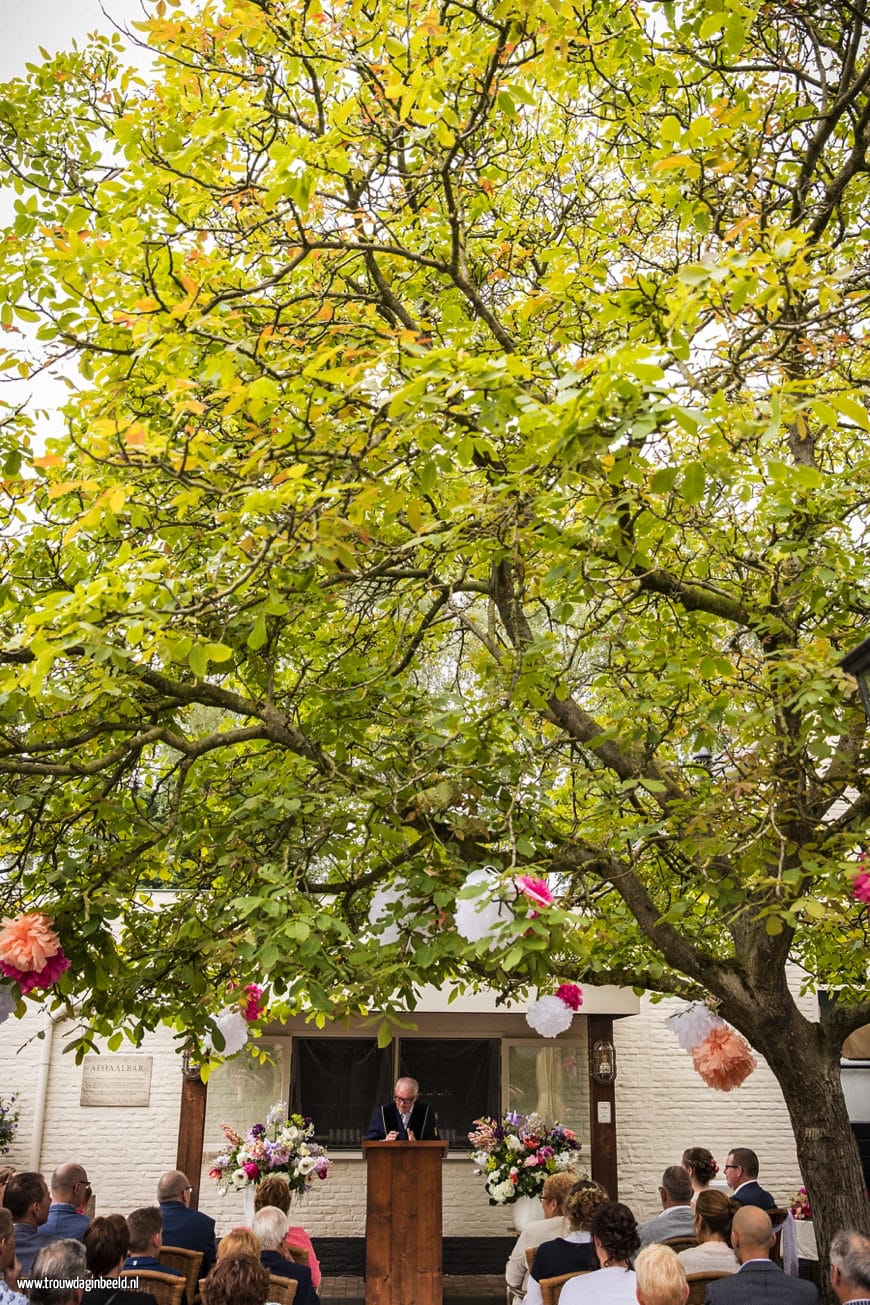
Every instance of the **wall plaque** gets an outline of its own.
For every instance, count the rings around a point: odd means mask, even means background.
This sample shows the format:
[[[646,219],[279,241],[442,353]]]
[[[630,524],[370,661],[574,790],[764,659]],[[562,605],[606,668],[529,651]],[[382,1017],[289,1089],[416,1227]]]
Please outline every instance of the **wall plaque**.
[[[83,1058],[80,1106],[125,1107],[149,1106],[153,1057],[136,1055],[108,1055],[87,1055]]]

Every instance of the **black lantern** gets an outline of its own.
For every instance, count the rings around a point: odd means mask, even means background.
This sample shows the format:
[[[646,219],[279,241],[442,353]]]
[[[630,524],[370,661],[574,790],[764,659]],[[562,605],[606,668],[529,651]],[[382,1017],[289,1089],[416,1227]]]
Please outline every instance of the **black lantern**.
[[[592,1047],[591,1068],[592,1077],[597,1083],[606,1085],[615,1082],[617,1075],[615,1046],[608,1040],[595,1040]]]
[[[870,637],[868,637],[841,660],[839,665],[848,673],[856,678],[868,719],[870,719]]]
[[[200,1070],[200,1063],[194,1060],[189,1050],[185,1050],[182,1054],[182,1072],[184,1078],[190,1081],[198,1081],[201,1079]]]

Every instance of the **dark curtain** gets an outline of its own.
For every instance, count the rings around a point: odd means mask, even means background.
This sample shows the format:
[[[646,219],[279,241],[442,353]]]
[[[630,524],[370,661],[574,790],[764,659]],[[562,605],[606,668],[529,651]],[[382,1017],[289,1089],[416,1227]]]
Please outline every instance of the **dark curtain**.
[[[356,1148],[367,1129],[375,1105],[392,1098],[392,1048],[379,1049],[374,1039],[334,1038],[293,1038],[292,1049],[290,1111],[311,1117],[315,1123],[317,1141],[332,1148]]]
[[[452,1147],[469,1148],[467,1135],[477,1117],[500,1115],[500,1040],[458,1039],[401,1039],[400,1046],[400,1074],[415,1078],[420,1084],[420,1099],[435,1108],[437,1114],[440,1134],[449,1141]]]

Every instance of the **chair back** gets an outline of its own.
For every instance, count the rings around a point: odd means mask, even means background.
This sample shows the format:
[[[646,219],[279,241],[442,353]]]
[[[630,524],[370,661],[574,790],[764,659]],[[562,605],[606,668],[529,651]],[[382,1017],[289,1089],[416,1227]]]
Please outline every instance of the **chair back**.
[[[160,1261],[169,1267],[177,1269],[186,1277],[186,1292],[188,1305],[194,1305],[198,1292],[198,1285],[203,1256],[203,1252],[163,1244],[160,1249],[159,1255]]]
[[[527,1247],[525,1251],[525,1257],[528,1269],[531,1270],[538,1247]]]
[[[678,1255],[681,1251],[696,1247],[698,1244],[697,1238],[693,1235],[685,1235],[683,1236],[676,1236],[662,1240],[661,1244],[672,1248]]]
[[[774,1235],[774,1240],[770,1254],[770,1259],[782,1269],[782,1231],[789,1217],[789,1210],[775,1208],[767,1211],[771,1221],[772,1228]]]
[[[275,1302],[279,1305],[291,1305],[295,1297],[298,1285],[297,1281],[278,1275],[270,1275],[269,1295],[268,1299]]]
[[[558,1305],[558,1303],[562,1288],[568,1281],[579,1276],[585,1276],[590,1270],[568,1273],[548,1278],[541,1279],[540,1286],[544,1305]]]
[[[186,1285],[186,1279],[182,1276],[177,1276],[144,1269],[123,1270],[119,1277],[133,1280],[140,1290],[151,1293],[158,1305],[181,1305]]]
[[[687,1305],[704,1305],[707,1284],[722,1278],[734,1275],[721,1271],[693,1272],[687,1275],[687,1281],[689,1285],[689,1294],[687,1298]]]

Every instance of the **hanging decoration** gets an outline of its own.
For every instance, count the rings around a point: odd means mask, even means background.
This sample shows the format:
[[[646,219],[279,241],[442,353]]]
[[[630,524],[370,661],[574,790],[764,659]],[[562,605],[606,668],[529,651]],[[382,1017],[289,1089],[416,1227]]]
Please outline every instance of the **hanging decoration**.
[[[34,989],[48,989],[71,964],[64,954],[58,935],[53,928],[53,919],[40,912],[21,913],[13,919],[4,918],[0,938],[0,973],[18,983],[23,997]]]
[[[235,1055],[244,1048],[248,1041],[249,1034],[248,1029],[249,1024],[260,1020],[267,1010],[267,1004],[263,1002],[264,988],[258,984],[250,983],[240,989],[235,1003],[224,1008],[213,1020],[214,1027],[219,1031],[224,1043],[223,1048],[218,1051],[210,1034],[206,1034],[202,1043],[207,1053],[214,1051],[225,1059]]]
[[[702,1003],[696,1003],[683,1011],[670,1016],[666,1021],[684,1049],[691,1053],[695,1070],[707,1085],[721,1091],[729,1091],[741,1085],[756,1067],[757,1062],[747,1041],[719,1016]]]
[[[546,995],[533,1002],[526,1013],[526,1020],[530,1027],[542,1037],[552,1038],[567,1030],[570,1026],[575,1012],[579,1009],[583,1001],[582,989],[578,985],[571,983],[562,983],[554,995]]]
[[[468,873],[461,890],[476,888],[481,890],[473,896],[457,898],[454,915],[456,931],[469,943],[488,939],[491,948],[498,945],[498,935],[503,927],[514,920],[515,914],[511,906],[499,891],[502,887],[499,873],[494,867],[486,866]]]

